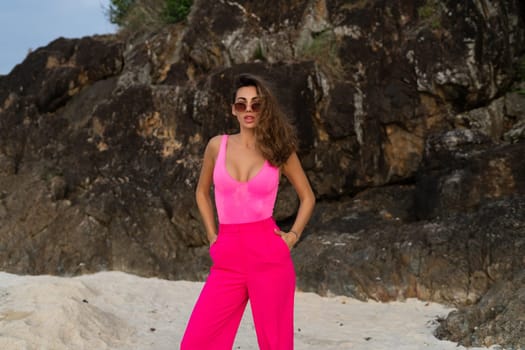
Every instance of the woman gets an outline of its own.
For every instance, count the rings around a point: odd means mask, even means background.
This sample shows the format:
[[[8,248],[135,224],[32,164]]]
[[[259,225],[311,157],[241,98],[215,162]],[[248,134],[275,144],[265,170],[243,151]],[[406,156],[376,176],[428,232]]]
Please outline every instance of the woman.
[[[216,136],[210,140],[205,150],[203,163],[196,191],[196,199],[210,244],[210,253],[213,263],[209,275],[193,311],[181,344],[181,350],[231,350],[247,301],[250,301],[259,347],[263,350],[293,350],[293,314],[295,275],[290,249],[297,243],[312,213],[315,202],[315,197],[296,153],[296,143],[293,129],[284,117],[266,84],[258,77],[242,73],[236,80],[233,99],[232,112],[240,125],[239,134]],[[294,223],[289,231],[284,232],[279,229],[272,217],[281,172],[286,176],[297,192],[300,204]],[[214,183],[215,205],[219,219],[218,232],[214,217],[214,207],[209,193]]]

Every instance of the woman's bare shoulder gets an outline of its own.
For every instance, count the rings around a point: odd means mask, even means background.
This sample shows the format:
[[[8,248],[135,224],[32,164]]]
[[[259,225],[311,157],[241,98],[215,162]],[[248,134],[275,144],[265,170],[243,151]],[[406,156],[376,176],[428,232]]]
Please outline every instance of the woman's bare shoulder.
[[[215,156],[217,154],[220,147],[220,143],[223,135],[217,135],[213,137],[208,141],[208,143],[206,149],[210,154]]]
[[[213,136],[208,142],[208,147],[214,148],[217,149],[219,148],[221,140],[223,136],[224,135],[215,135],[217,136]]]

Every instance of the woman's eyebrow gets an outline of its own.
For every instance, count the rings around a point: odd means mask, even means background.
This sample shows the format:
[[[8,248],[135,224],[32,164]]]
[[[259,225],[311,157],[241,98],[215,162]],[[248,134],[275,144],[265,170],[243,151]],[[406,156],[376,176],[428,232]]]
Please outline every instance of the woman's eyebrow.
[[[236,100],[237,101],[242,100],[240,101],[245,101],[248,100],[244,97],[237,97]],[[258,96],[254,96],[256,97],[252,97],[251,100],[252,101],[256,100],[260,100],[260,97]]]

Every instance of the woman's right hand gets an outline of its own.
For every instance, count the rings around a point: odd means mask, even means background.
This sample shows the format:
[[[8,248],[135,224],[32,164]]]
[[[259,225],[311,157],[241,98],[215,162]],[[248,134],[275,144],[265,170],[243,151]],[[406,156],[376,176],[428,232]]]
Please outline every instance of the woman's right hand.
[[[216,241],[217,240],[217,236],[216,234],[210,237],[208,237],[209,243],[210,248]]]

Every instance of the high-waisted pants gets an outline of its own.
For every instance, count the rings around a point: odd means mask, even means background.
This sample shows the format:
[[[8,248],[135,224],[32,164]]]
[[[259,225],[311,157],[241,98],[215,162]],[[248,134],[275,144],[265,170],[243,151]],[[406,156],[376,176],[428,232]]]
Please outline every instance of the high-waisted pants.
[[[181,350],[231,350],[243,313],[249,299],[259,347],[262,350],[293,350],[293,325],[295,278],[295,272],[287,243],[273,231],[277,226],[272,217],[258,222],[238,224],[220,224],[218,238],[209,249],[213,263],[210,273],[194,308],[181,343]]]

